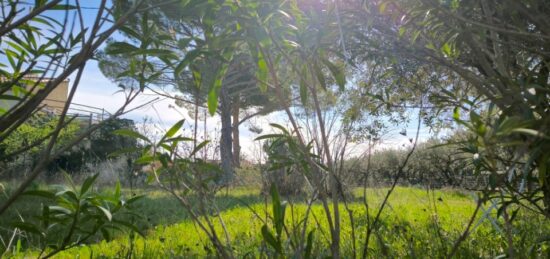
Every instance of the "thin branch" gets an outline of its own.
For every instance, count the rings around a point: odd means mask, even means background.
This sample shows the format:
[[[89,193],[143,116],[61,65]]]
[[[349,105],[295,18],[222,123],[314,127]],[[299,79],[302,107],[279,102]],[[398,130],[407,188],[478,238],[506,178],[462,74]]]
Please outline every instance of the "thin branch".
[[[363,259],[367,258],[368,252],[368,248],[370,237],[373,232],[377,226],[380,219],[381,214],[387,204],[392,193],[397,185],[398,181],[402,177],[404,173],[404,169],[408,163],[410,158],[414,152],[417,146],[422,119],[421,113],[423,112],[420,108],[418,116],[418,124],[415,138],[412,149],[408,153],[403,162],[400,166],[392,184],[390,188],[386,194],[379,208],[375,217],[372,222],[367,228],[367,233],[365,239],[365,243],[363,249]],[[369,216],[367,214],[367,219]]]
[[[456,240],[451,251],[446,257],[447,258],[453,258],[457,251],[461,243],[466,239],[469,234],[469,232],[474,221],[481,206],[483,202],[482,198],[478,199],[477,205],[471,218],[470,219],[466,228],[459,238]]]
[[[40,14],[45,11],[53,7],[62,1],[60,0],[55,0],[38,8],[33,9],[30,13],[22,17],[18,20],[8,25],[0,27],[0,37],[2,37],[7,33],[27,22]],[[15,6],[11,8],[16,8]]]

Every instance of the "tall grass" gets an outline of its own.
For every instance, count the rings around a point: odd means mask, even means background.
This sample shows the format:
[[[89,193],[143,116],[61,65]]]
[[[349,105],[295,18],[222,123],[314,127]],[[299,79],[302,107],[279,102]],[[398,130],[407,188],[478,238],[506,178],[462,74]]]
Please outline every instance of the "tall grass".
[[[428,191],[415,188],[398,187],[389,200],[388,209],[382,213],[381,223],[369,246],[369,256],[373,258],[390,257],[408,257],[412,258],[443,257],[447,254],[467,223],[475,207],[475,202],[469,193],[453,190]],[[147,198],[139,202],[137,211],[144,217],[143,227],[148,229],[144,237],[136,235],[122,235],[109,242],[105,241],[71,249],[59,254],[59,258],[92,257],[118,258],[130,255],[139,258],[194,257],[215,256],[215,251],[206,237],[187,216],[182,208],[168,195],[154,191],[148,191]],[[217,197],[216,203],[220,205],[221,215],[229,233],[234,254],[238,257],[258,257],[261,251],[266,251],[267,247],[263,241],[260,229],[271,212],[266,198],[260,195],[259,190],[240,188],[221,192]],[[481,221],[477,220],[472,233],[461,246],[456,257],[463,258],[484,258],[495,257],[503,254],[507,247],[504,235],[497,227],[503,223],[496,221],[494,225],[489,219]],[[514,246],[518,254],[535,256],[548,255],[550,250],[547,243],[536,243],[550,233],[550,224],[545,219],[523,210],[514,223]],[[309,228],[314,231],[314,257],[330,256],[328,225],[322,208],[318,203],[312,206]],[[365,209],[361,200],[362,190],[356,190],[350,207],[355,217],[356,247],[360,247],[366,231]],[[287,233],[292,233],[292,229],[299,224],[306,209],[305,203],[292,203],[288,204],[286,220]],[[342,220],[342,255],[349,258],[352,254],[351,226],[347,217]],[[370,205],[381,202],[385,189],[368,189],[367,194]],[[7,255],[17,258],[35,255],[31,245],[30,249]],[[24,199],[23,203],[30,207],[36,201]],[[289,234],[284,244],[289,246],[293,237]],[[339,208],[344,214],[344,207]],[[496,214],[496,210],[489,214]]]

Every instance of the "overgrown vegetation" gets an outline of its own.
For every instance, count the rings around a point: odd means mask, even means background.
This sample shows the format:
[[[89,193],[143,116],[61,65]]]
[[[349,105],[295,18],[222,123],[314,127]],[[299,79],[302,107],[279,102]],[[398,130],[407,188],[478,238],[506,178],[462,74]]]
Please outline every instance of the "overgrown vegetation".
[[[545,1],[391,0],[353,1],[285,0],[257,1],[144,0],[98,1],[93,7],[83,6],[80,0],[40,0],[33,2],[15,0],[0,3],[0,174],[2,178],[0,206],[2,255],[48,257],[69,255],[119,257],[163,257],[194,256],[283,258],[476,257],[550,257],[550,138],[547,133],[550,125],[549,3]],[[95,58],[103,74],[117,84],[125,100],[106,120],[83,127],[68,111],[81,80],[85,80],[84,69]],[[148,132],[119,117],[148,103],[129,105],[145,92],[173,100],[176,105],[187,108],[192,121],[181,120],[159,132]],[[250,126],[260,150],[251,166],[241,159],[240,124],[274,111],[279,112],[266,128]],[[73,80],[63,108],[45,112],[48,95],[71,76]],[[122,163],[110,185],[94,187],[105,172],[93,163],[116,160]],[[213,142],[206,126],[207,113],[220,118],[219,140]],[[404,140],[399,147],[381,149],[381,144],[396,127]],[[38,185],[38,181],[44,174],[68,176],[63,186]],[[175,210],[178,215],[164,220],[158,211]],[[232,186],[253,184],[257,187],[232,191]],[[150,187],[147,198],[136,195]],[[130,187],[124,192],[116,179]],[[82,179],[77,185],[69,175]]]
[[[427,190],[399,187],[390,200],[392,209],[384,213],[384,219],[371,250],[373,257],[417,257],[444,256],[467,223],[475,205],[469,193],[452,190]],[[142,215],[147,215],[147,227],[145,238],[139,236],[119,235],[112,241],[78,247],[61,253],[60,257],[89,256],[122,257],[130,255],[137,257],[180,257],[213,255],[214,251],[205,235],[195,227],[189,216],[178,207],[178,202],[163,192],[140,190],[146,196],[135,204],[135,209]],[[266,250],[275,253],[274,249],[263,240],[261,230],[266,211],[271,214],[271,205],[265,206],[258,189],[245,189],[239,188],[218,195],[216,202],[220,204],[221,214],[227,224],[236,257],[258,256]],[[485,257],[496,257],[506,250],[506,244],[501,234],[504,222],[500,220],[496,222],[498,229],[488,220],[476,221],[477,226],[458,253],[458,258]],[[529,212],[522,212],[515,223],[517,250],[524,255],[543,256],[549,248],[544,242],[540,243],[530,241],[549,231],[549,227],[541,217],[535,216]],[[326,249],[328,229],[320,206],[316,205],[311,209],[317,220],[312,226],[313,231],[312,238],[313,242],[312,257],[322,257],[331,253]],[[305,209],[305,205],[290,203],[286,210],[286,227],[291,231]],[[375,204],[380,202],[386,189],[368,189],[369,201]],[[351,207],[360,215],[364,215],[365,211],[361,204],[362,190],[355,190],[356,200]],[[16,258],[35,255],[37,250],[21,250],[13,254]],[[345,257],[352,257],[351,239],[347,238],[343,241],[345,248]],[[285,254],[292,249],[287,234],[283,234]],[[343,230],[346,237],[350,236],[349,222],[345,220]],[[31,207],[35,203],[31,200],[27,200],[18,208]],[[366,222],[362,220],[356,222],[358,229],[364,229]],[[260,219],[244,204],[249,204],[260,217]],[[490,214],[495,215],[496,210],[492,210]]]

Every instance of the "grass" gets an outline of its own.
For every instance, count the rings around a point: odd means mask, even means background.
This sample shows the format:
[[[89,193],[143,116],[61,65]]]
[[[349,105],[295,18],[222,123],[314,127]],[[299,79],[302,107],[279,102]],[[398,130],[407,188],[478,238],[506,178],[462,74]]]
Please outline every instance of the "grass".
[[[448,253],[454,242],[463,231],[475,207],[472,194],[454,190],[440,190],[432,192],[415,188],[398,187],[390,199],[388,206],[382,215],[380,227],[371,238],[368,255],[373,258],[388,257],[409,257],[413,258],[442,257]],[[147,191],[147,196],[139,204],[137,210],[146,220],[141,226],[148,229],[145,236],[120,235],[110,242],[105,241],[71,249],[58,254],[57,258],[87,258],[91,257],[110,258],[124,257],[130,254],[138,258],[195,257],[213,256],[213,249],[204,235],[187,216],[182,207],[170,195],[157,191]],[[260,231],[263,224],[250,209],[262,217],[271,209],[257,189],[239,188],[221,192],[217,197],[217,203],[222,211],[221,215],[227,227],[236,257],[258,257],[260,250],[265,248]],[[547,243],[535,242],[550,233],[550,222],[523,210],[514,224],[514,247],[518,254],[527,256],[531,251],[536,256],[549,255],[550,248]],[[483,220],[462,245],[457,256],[461,258],[490,258],[504,254],[507,248],[506,237],[488,220]],[[318,203],[312,207],[313,216],[309,221],[309,229],[315,229],[315,257],[329,256],[328,243],[329,238],[327,225],[322,208]],[[367,221],[362,200],[362,190],[356,190],[350,208],[353,212],[357,234],[356,247],[360,248],[364,241]],[[342,252],[345,257],[351,257],[353,253],[350,222],[344,207],[341,207],[342,223]],[[306,208],[303,203],[295,203],[287,207],[286,224],[291,234],[294,225],[301,220]],[[367,195],[370,206],[375,209],[382,199],[386,189],[368,189]],[[21,214],[30,213],[30,208],[39,201],[24,199],[16,205]],[[9,256],[18,258],[36,255],[36,251],[31,248]],[[496,222],[500,227],[503,222]]]

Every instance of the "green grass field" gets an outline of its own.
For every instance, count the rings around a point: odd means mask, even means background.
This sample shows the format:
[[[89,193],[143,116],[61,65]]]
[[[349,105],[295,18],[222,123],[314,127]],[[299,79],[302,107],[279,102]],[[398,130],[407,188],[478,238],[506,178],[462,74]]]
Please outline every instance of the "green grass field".
[[[395,258],[439,258],[445,256],[464,229],[475,207],[474,199],[471,193],[452,190],[442,190],[431,192],[422,189],[398,187],[389,200],[389,205],[382,215],[380,228],[371,238],[369,249],[369,257],[376,258],[384,257]],[[175,199],[162,192],[139,190],[147,195],[138,205],[137,211],[144,219],[140,226],[147,229],[145,237],[121,234],[109,242],[104,241],[70,249],[57,255],[56,258],[118,258],[132,255],[138,258],[196,257],[213,256],[214,250],[208,242],[204,234],[188,218],[185,212]],[[264,217],[271,209],[265,197],[260,195],[259,190],[239,188],[221,192],[216,199],[221,211],[221,216],[227,226],[234,254],[239,258],[247,257],[254,258],[258,256],[261,249],[265,249],[260,230],[263,223],[257,216]],[[550,232],[550,224],[547,220],[522,210],[513,226],[514,248],[517,254],[527,257],[547,257],[550,250],[548,242],[542,242]],[[501,221],[496,222],[497,228],[488,220],[476,220],[474,232],[462,243],[458,254],[458,258],[493,258],[505,253],[507,244]],[[329,255],[327,225],[321,205],[315,204],[312,209],[314,217],[310,217],[309,228],[315,230],[313,251],[316,257],[324,257]],[[354,199],[349,206],[354,217],[356,235],[355,246],[358,251],[364,242],[366,223],[365,209],[362,199],[362,190],[355,190]],[[354,249],[348,213],[342,205],[342,250],[345,258],[352,257]],[[16,210],[22,214],[31,213],[40,200],[24,198],[0,220],[5,223],[17,216]],[[292,229],[301,219],[306,207],[303,203],[291,204],[287,207],[286,224],[291,234]],[[368,189],[368,200],[371,208],[377,208],[386,189]],[[11,249],[7,256],[17,258],[37,256],[31,245],[28,249]]]

